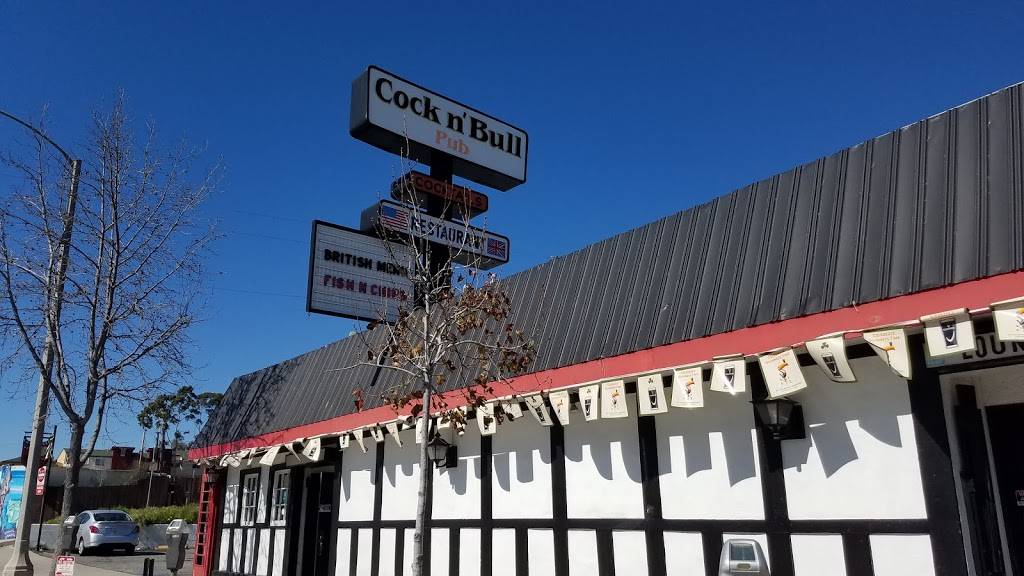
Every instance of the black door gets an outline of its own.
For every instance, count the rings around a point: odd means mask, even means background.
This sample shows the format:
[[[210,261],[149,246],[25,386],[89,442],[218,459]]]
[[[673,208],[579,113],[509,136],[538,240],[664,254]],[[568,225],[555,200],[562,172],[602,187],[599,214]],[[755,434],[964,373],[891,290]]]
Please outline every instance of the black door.
[[[1003,513],[1010,559],[1014,574],[1024,575],[1024,404],[1013,404],[986,408],[992,452],[995,466],[999,492],[998,497]]]
[[[334,488],[334,472],[316,472],[310,474],[306,479],[305,489],[306,499],[304,514],[304,534],[308,534],[303,543],[303,576],[330,576],[330,560],[334,531],[334,510],[333,506]]]

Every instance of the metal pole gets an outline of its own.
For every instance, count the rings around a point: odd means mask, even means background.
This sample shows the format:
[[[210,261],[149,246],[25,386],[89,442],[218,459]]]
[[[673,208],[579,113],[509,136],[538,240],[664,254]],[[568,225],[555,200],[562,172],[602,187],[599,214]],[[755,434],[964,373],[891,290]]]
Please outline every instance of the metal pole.
[[[37,539],[36,550],[38,553],[41,549],[41,534],[44,521],[45,507],[45,500],[48,489],[48,485],[53,463],[53,455],[56,444],[56,439],[57,427],[55,424],[50,441],[46,465],[46,472],[44,476],[43,490],[43,494],[40,498],[39,513],[39,519],[37,529]]]
[[[71,173],[67,208],[64,215],[64,231],[59,243],[57,278],[48,278],[47,295],[50,299],[48,311],[49,321],[55,321],[59,316],[67,270],[81,168],[81,160],[73,159],[67,152],[34,126],[0,109],[1,115],[14,121],[30,130],[35,135],[51,145],[60,152],[69,165]],[[43,367],[38,381],[29,451],[26,467],[27,479],[37,475],[40,459],[40,450],[45,429],[49,397],[49,386],[52,375],[55,343],[49,329],[43,348]],[[2,571],[2,576],[33,576],[34,570],[29,556],[30,520],[30,507],[37,502],[33,492],[23,491],[23,501],[17,523],[12,555]],[[43,505],[40,498],[38,504]]]

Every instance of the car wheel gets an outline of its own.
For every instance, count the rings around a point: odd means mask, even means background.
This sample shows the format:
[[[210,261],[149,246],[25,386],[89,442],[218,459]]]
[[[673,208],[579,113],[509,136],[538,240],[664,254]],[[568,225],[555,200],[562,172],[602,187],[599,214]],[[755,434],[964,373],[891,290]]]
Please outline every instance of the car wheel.
[[[83,556],[87,555],[88,551],[84,543],[84,539],[79,539],[78,543],[77,548],[78,555]]]
[[[129,555],[134,555],[135,551],[135,547],[134,545],[130,545],[125,548],[125,554],[131,556]]]

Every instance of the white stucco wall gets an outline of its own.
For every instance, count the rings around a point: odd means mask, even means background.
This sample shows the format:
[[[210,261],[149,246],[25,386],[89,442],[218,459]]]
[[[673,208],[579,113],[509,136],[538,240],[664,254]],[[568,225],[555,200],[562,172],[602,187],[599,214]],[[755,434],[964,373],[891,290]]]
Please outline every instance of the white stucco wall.
[[[930,539],[928,535],[870,535],[870,542],[875,576],[934,576],[935,572]]]
[[[550,454],[550,437],[548,429],[539,425],[535,419],[525,414],[522,418],[502,424],[498,433],[492,437],[492,513],[494,518],[550,518],[552,514]]]
[[[340,520],[373,520],[374,492],[374,478],[377,444],[371,439],[366,439],[367,452],[363,453],[354,442],[343,452],[342,461],[341,495],[338,516]],[[415,490],[413,490],[413,498],[415,498]]]
[[[635,394],[628,394],[627,405],[633,409],[628,418],[612,419],[590,422],[584,421],[579,413],[573,413],[576,417],[568,427],[564,427],[567,510],[569,518],[643,518],[643,505],[637,424],[635,410]]]
[[[433,517],[440,519],[475,519],[480,518],[481,482],[480,441],[479,430],[474,421],[468,425],[464,436],[451,438],[448,430],[443,431],[444,438],[457,445],[458,455],[458,466],[454,468],[435,469],[433,481]]]
[[[666,574],[691,574],[700,575],[704,573],[704,559],[702,535],[698,533],[666,532],[664,536],[665,548]]]
[[[796,534],[791,537],[792,548],[794,560],[794,572],[796,576],[846,576],[847,572],[845,567],[844,550],[841,535],[834,534],[805,535]]]
[[[568,535],[569,563],[570,576],[590,576],[598,573],[598,568],[596,532],[592,530],[569,530]]]
[[[438,529],[436,528],[431,530],[431,545],[430,570],[431,576],[447,576],[449,573],[449,552],[450,546],[448,529]]]
[[[397,531],[392,528],[381,528],[379,538],[379,563],[378,576],[395,576],[395,560]]]
[[[398,433],[404,444],[399,448],[392,438],[386,436],[383,446],[384,452],[381,517],[385,520],[410,520],[415,518],[418,487],[420,478],[418,449],[419,445],[415,444],[415,433],[412,429]],[[345,458],[361,452],[357,446],[351,444],[345,451]],[[372,519],[372,505],[370,510]],[[372,491],[370,495],[372,504]],[[380,445],[375,445],[375,449]]]
[[[874,357],[851,361],[858,380],[852,383],[836,383],[827,379],[820,370],[810,366],[803,371],[810,387],[792,397],[803,405],[807,436],[804,440],[783,441],[783,457],[790,518],[795,520],[810,519],[900,519],[927,518],[907,383]]]
[[[647,555],[645,534],[641,531],[613,531],[612,536],[614,552],[614,565],[616,574],[628,574],[632,576],[643,576],[648,574]]]
[[[494,529],[492,532],[492,576],[516,576],[515,539],[515,532],[511,529]]]
[[[479,529],[469,528],[460,529],[460,547],[459,570],[460,576],[479,576],[481,572],[481,534]]]
[[[663,515],[666,519],[764,519],[764,513],[756,435],[749,392],[732,395],[716,392],[704,391],[705,408],[695,409],[670,408],[669,412],[655,416]]]

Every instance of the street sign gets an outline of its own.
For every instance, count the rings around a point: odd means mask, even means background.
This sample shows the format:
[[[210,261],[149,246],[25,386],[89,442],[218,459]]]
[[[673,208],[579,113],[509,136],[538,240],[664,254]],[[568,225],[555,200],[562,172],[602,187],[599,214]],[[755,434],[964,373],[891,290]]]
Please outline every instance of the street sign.
[[[46,483],[46,478],[47,466],[44,465],[39,467],[37,471],[37,477],[35,487],[35,496],[41,496],[45,493]]]
[[[428,164],[438,152],[452,156],[454,174],[500,190],[508,190],[526,181],[528,135],[522,130],[463,104],[456,102],[374,66],[370,67],[353,81],[350,117],[350,135],[391,153],[408,156],[411,160]]]
[[[66,556],[58,556],[56,560],[55,572],[55,576],[73,576],[75,565],[75,556],[64,555]]]
[[[400,244],[388,243],[372,235],[322,221],[313,221],[307,296],[307,311],[365,321],[395,321],[401,304],[410,304],[415,292],[413,283],[408,276],[408,268],[412,263],[412,255],[408,248]]]
[[[424,214],[409,206],[386,200],[383,200],[364,211],[362,217],[362,227],[365,232],[378,229],[421,238],[453,249],[452,259],[459,263],[486,270],[508,262],[510,247],[510,243],[507,237],[470,226],[465,223],[446,220]]]
[[[416,205],[422,207],[427,201],[428,197],[436,198],[453,211],[454,215],[460,219],[467,220],[479,215],[488,210],[489,200],[487,196],[468,188],[440,180],[416,171],[411,171],[393,182],[391,188],[391,197],[403,203],[414,199]]]

